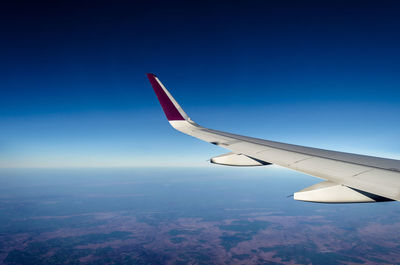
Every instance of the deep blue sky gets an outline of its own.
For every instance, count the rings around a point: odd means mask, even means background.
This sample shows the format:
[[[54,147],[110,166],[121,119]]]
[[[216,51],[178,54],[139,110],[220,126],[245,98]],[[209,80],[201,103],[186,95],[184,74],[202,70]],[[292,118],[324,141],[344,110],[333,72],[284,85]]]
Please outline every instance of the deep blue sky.
[[[207,165],[205,160],[224,151],[173,131],[166,121],[145,75],[147,71],[157,74],[192,119],[205,126],[268,139],[325,148],[399,158],[400,70],[400,4],[396,1],[267,1],[235,3],[228,1],[175,2],[169,1],[130,1],[122,2],[48,1],[50,2],[2,4],[0,11],[0,90],[0,167],[170,166]]]

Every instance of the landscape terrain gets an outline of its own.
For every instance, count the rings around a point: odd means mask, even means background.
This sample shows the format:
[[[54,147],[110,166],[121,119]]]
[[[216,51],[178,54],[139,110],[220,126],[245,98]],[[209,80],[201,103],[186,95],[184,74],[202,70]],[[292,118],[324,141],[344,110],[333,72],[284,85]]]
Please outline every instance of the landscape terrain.
[[[294,201],[289,195],[319,180],[300,174],[276,169],[269,170],[250,169],[226,170],[215,166],[208,169],[132,169],[116,170],[112,169],[96,170],[92,169],[76,170],[2,170],[0,181],[0,262],[6,264],[391,264],[400,263],[400,209],[397,202],[369,204],[319,204]]]

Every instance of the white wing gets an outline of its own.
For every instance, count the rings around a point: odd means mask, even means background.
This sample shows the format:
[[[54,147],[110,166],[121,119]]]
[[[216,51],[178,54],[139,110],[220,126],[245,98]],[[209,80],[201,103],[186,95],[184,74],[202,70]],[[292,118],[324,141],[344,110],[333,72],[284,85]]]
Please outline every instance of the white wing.
[[[313,148],[253,138],[205,128],[192,121],[175,100],[155,75],[148,73],[148,77],[170,123],[176,130],[227,149],[234,153],[215,158],[212,162],[224,161],[219,164],[234,165],[265,165],[270,163],[295,170],[326,180],[326,181],[310,187],[294,194],[295,199],[307,201],[339,203],[346,202],[369,202],[395,200],[400,200],[400,161],[396,160]],[[247,161],[252,159],[254,163]]]

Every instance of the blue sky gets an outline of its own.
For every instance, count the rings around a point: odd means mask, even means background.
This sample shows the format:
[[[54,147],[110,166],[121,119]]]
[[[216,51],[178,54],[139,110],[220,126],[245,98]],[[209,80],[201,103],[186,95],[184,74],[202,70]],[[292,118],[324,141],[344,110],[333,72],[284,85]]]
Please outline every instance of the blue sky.
[[[206,160],[225,151],[217,147],[180,134],[169,127],[144,73],[151,72],[156,73],[192,119],[204,126],[251,136],[317,147],[396,158],[400,158],[400,126],[398,122],[400,111],[400,31],[399,4],[395,1],[313,1],[245,2],[233,4],[229,1],[191,3],[166,1],[76,2],[28,3],[8,4],[1,10],[0,77],[0,167],[92,167],[149,166],[208,166]]]

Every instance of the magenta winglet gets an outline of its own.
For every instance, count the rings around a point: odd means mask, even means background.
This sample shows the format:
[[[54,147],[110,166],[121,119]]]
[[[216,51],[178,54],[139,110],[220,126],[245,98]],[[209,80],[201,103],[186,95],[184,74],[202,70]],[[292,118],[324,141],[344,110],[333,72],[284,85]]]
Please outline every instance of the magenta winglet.
[[[157,82],[156,77],[154,74],[148,73],[147,76],[152,86],[161,105],[167,118],[169,121],[178,120],[185,120],[166,93],[165,92],[158,81]]]

